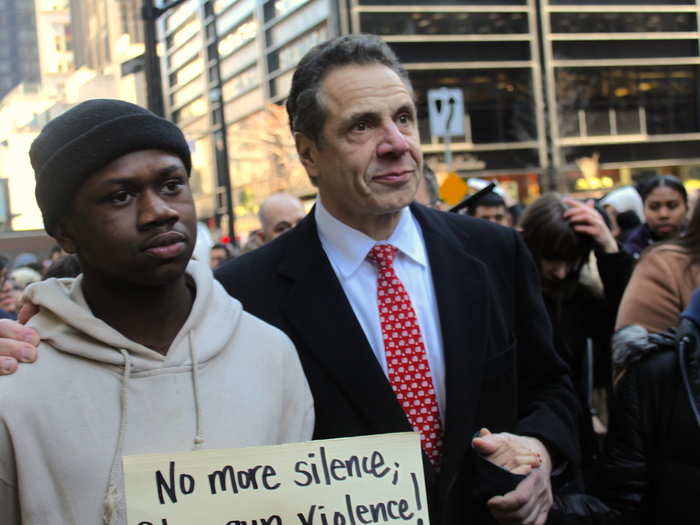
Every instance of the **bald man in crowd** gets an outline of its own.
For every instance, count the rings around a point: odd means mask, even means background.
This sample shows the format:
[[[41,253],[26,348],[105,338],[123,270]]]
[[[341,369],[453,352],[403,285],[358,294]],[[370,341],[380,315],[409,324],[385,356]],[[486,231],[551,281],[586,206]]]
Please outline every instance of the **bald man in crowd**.
[[[274,193],[263,200],[260,206],[258,213],[261,228],[250,233],[250,235],[243,248],[241,253],[248,253],[273,240],[277,237],[295,226],[306,214],[302,201],[298,198],[290,194],[284,193]]]
[[[298,198],[292,195],[285,193],[276,193],[267,197],[261,204],[258,215],[261,223],[263,242],[269,242],[288,230],[294,227],[306,214],[302,201]]]

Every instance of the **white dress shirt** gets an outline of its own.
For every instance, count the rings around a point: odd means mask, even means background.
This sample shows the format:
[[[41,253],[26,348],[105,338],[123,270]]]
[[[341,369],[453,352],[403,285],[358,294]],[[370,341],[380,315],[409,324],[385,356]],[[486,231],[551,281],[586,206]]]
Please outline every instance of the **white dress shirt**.
[[[394,264],[395,271],[406,289],[413,305],[426,349],[442,420],[444,419],[446,401],[443,347],[436,298],[425,244],[420,227],[408,207],[402,209],[399,223],[387,241],[378,242],[363,233],[348,226],[332,216],[318,198],[314,214],[321,243],[324,250],[374,353],[384,372],[388,376],[386,360],[377,302],[377,270],[367,259],[367,255],[375,244],[391,244],[398,249]]]

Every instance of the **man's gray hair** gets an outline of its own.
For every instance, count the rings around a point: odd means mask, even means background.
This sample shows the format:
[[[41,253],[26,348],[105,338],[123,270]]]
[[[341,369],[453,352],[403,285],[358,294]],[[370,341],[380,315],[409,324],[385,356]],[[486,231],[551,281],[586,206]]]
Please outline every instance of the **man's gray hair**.
[[[378,63],[386,66],[392,70],[410,87],[410,83],[407,72],[401,65],[395,54],[385,42],[375,35],[344,35],[313,47],[300,61],[294,74],[286,106],[292,133],[301,132],[318,144],[326,117],[326,110],[319,96],[320,83],[335,68],[350,65],[366,65]]]

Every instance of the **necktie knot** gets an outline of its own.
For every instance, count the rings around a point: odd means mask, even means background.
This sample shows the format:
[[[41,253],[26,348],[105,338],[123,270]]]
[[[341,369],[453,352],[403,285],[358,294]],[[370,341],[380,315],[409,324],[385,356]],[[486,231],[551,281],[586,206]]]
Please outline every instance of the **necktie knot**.
[[[395,246],[388,244],[380,244],[373,246],[367,256],[368,260],[376,267],[382,269],[392,267],[395,256],[397,252],[397,248]]]

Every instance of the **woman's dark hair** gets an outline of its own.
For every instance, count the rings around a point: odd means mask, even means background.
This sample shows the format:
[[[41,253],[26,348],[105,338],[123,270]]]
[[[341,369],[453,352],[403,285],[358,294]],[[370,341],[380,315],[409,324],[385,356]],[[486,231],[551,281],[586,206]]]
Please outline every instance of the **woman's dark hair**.
[[[687,205],[688,199],[686,190],[682,182],[675,176],[667,174],[663,174],[654,176],[640,184],[638,190],[643,202],[645,202],[653,190],[660,187],[668,187],[677,192],[681,195],[685,204]]]
[[[594,244],[593,240],[590,236],[576,232],[569,221],[564,217],[564,213],[568,208],[559,194],[551,193],[542,196],[527,207],[521,217],[519,225],[521,229],[523,238],[538,265],[539,270],[541,259],[560,260],[568,263],[573,267],[570,276],[571,280],[577,280],[582,267],[587,261]]]

